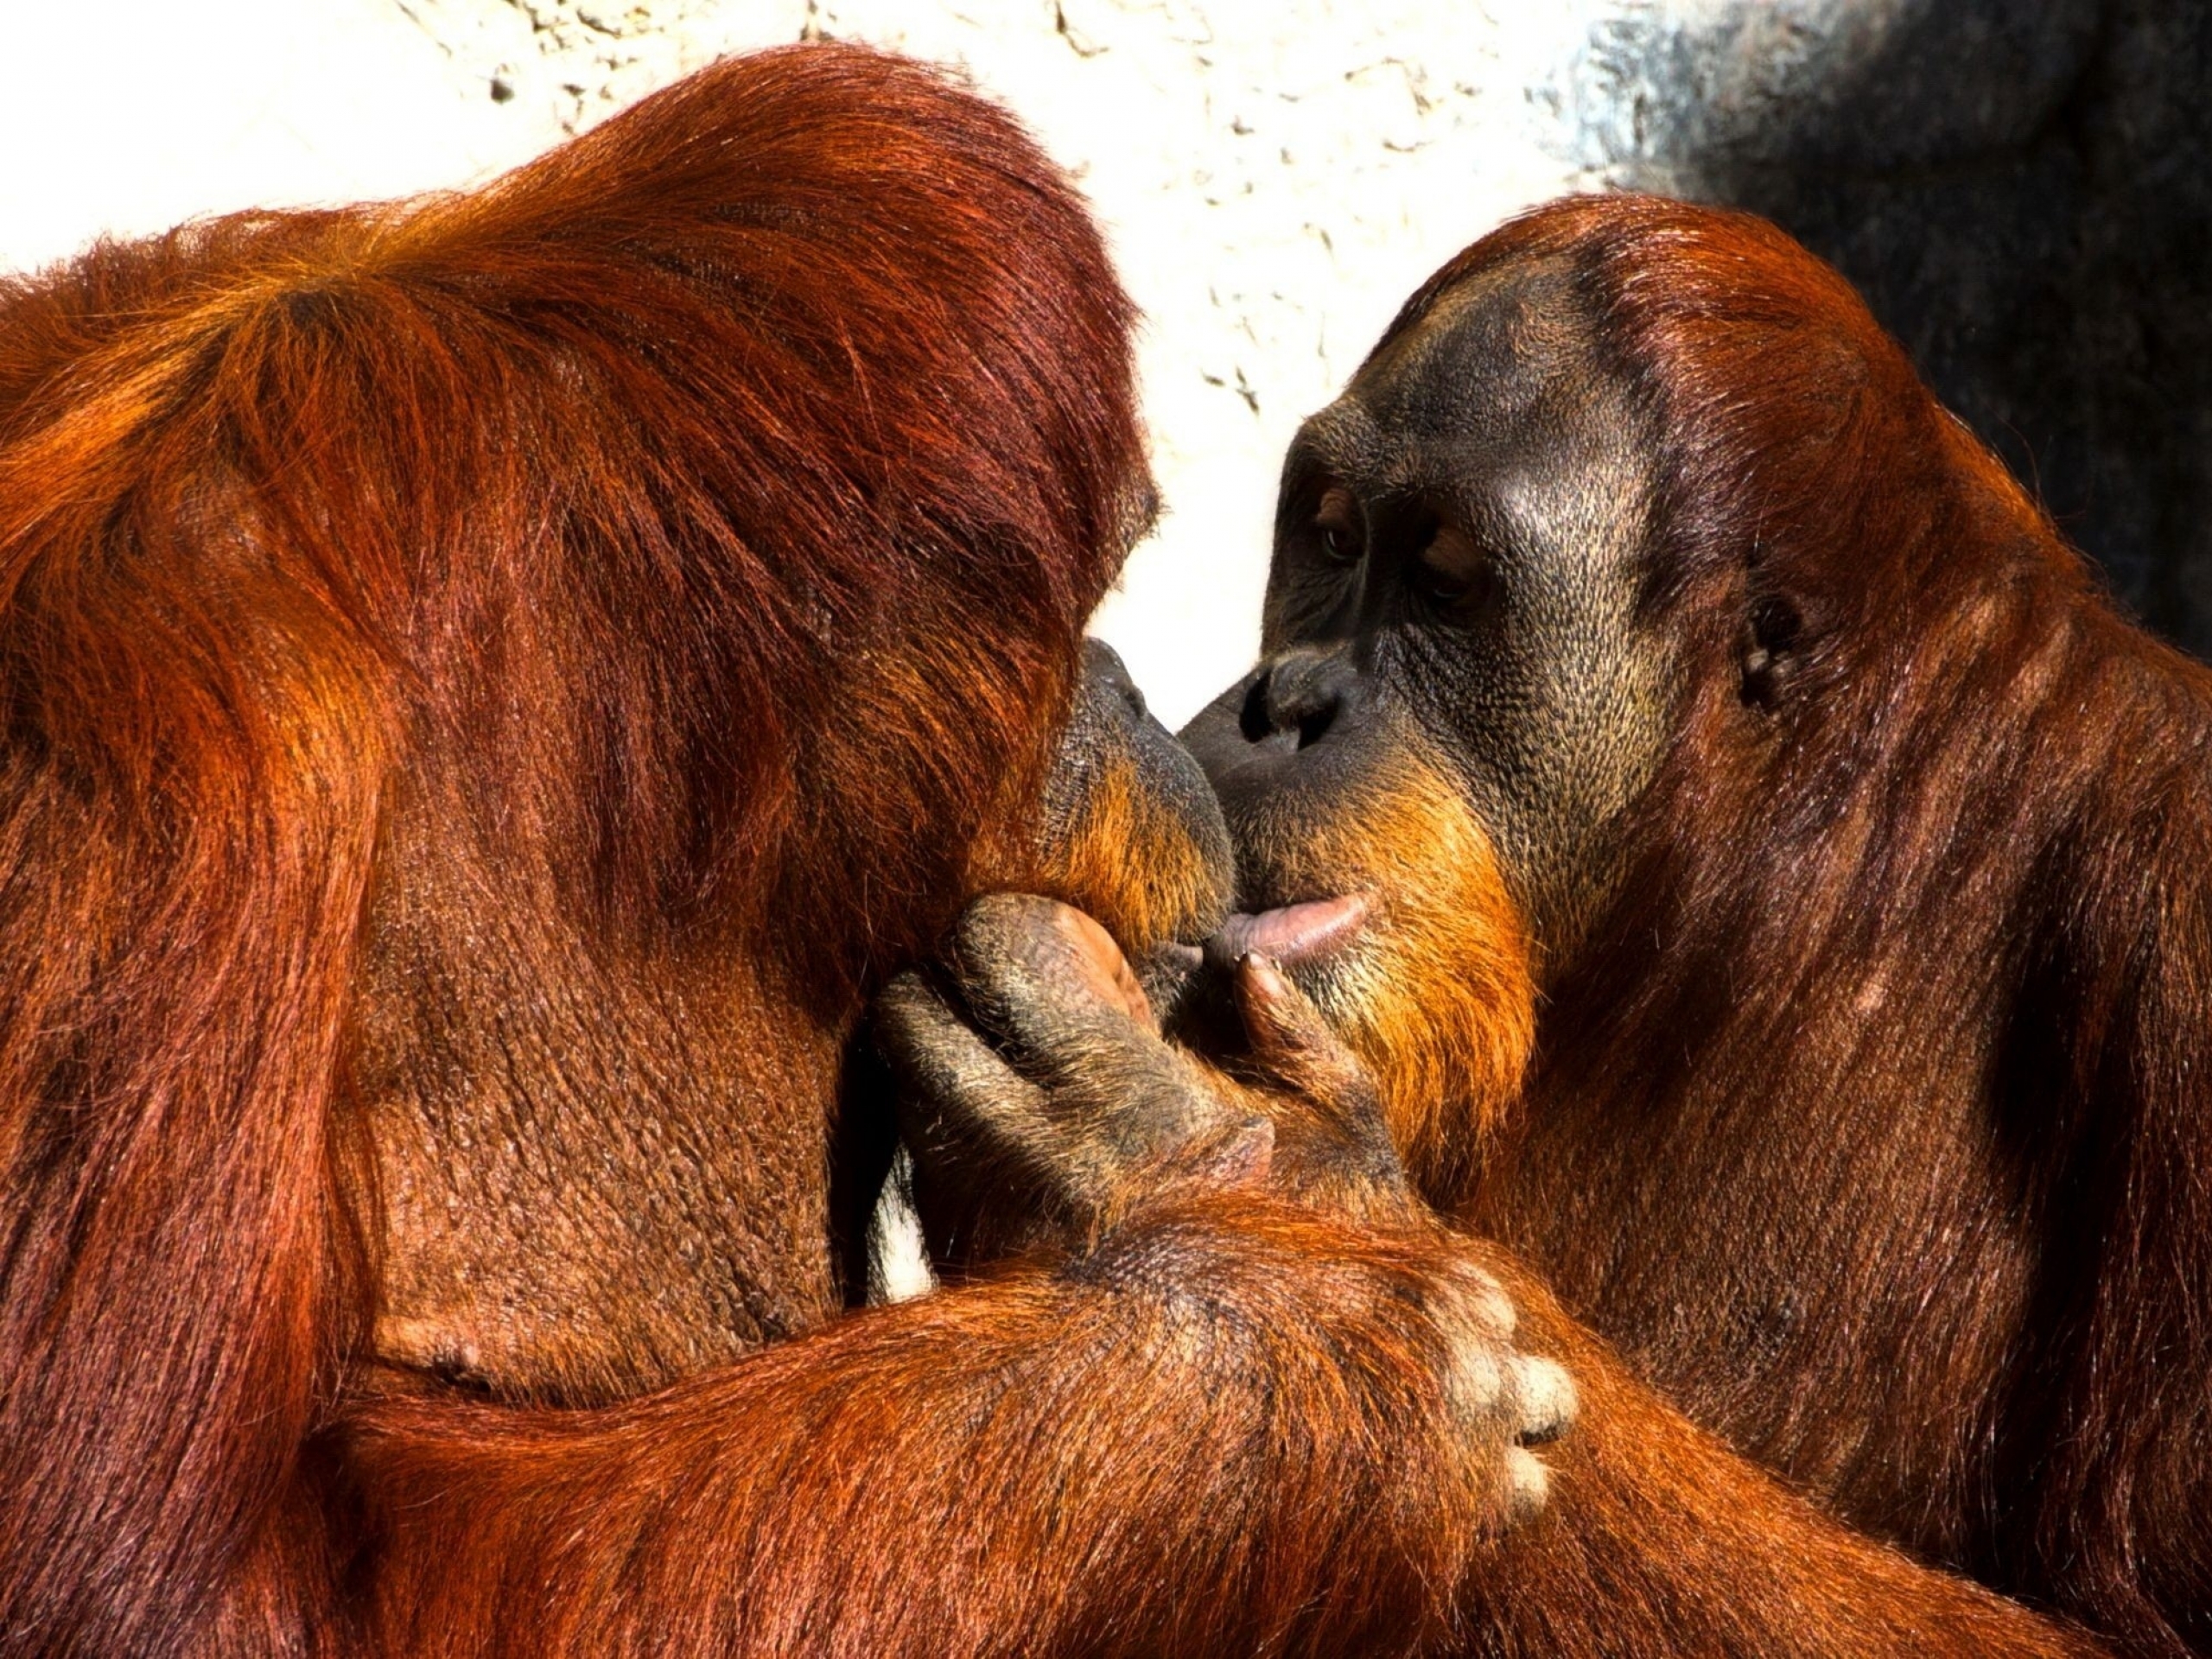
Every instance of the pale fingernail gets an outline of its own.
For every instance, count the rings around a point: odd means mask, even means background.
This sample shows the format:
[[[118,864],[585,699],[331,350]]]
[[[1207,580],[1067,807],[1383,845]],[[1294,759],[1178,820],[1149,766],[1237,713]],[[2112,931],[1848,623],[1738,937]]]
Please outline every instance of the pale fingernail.
[[[1257,951],[1249,951],[1239,959],[1240,968],[1254,987],[1270,997],[1281,997],[1287,992],[1288,985],[1280,964],[1275,959]]]
[[[1485,1340],[1460,1345],[1445,1377],[1446,1399],[1455,1412],[1470,1419],[1486,1417],[1499,1402],[1509,1380],[1497,1350]]]

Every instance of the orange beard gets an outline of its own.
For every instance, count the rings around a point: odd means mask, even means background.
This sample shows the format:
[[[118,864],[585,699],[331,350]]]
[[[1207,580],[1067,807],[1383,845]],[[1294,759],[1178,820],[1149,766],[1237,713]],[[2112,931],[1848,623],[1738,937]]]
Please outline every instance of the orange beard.
[[[1444,772],[1410,736],[1340,804],[1329,824],[1269,825],[1265,807],[1244,826],[1243,846],[1268,849],[1269,891],[1301,897],[1358,893],[1370,899],[1369,919],[1360,936],[1338,953],[1298,967],[1294,976],[1374,1075],[1395,1141],[1411,1176],[1431,1201],[1447,1205],[1470,1181],[1484,1141],[1516,1095],[1534,1040],[1535,997],[1528,934],[1487,831]]]
[[[1106,758],[1068,828],[1043,849],[1035,890],[1089,912],[1133,957],[1166,941],[1195,939],[1211,928],[1227,906],[1221,878],[1173,809],[1142,785],[1132,760],[1116,753]]]

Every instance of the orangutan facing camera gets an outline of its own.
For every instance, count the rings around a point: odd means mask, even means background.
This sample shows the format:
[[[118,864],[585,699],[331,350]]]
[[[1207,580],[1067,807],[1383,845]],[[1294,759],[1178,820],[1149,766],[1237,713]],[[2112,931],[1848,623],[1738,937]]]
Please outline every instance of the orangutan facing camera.
[[[1464,1224],[1510,1247],[1669,1402],[1860,1529],[2087,1624],[2131,1652],[2175,1654],[2212,1647],[2212,676],[2131,626],[1991,454],[1934,402],[1842,280],[1765,224],[1658,200],[1590,198],[1535,213],[1467,251],[1416,294],[1338,402],[1306,423],[1285,464],[1262,664],[1185,733],[1224,798],[1250,906],[1357,893],[1375,934],[1310,970],[1321,1004],[1362,1003],[1369,955],[1389,955],[1434,891],[1404,892],[1373,842],[1402,832],[1372,801],[1446,798],[1481,826],[1523,914],[1541,999],[1526,1087],[1492,1133],[1489,1096],[1455,1109],[1465,1157],[1416,1160],[1430,1197]],[[1445,1041],[1370,1033],[1355,1012],[1344,1028],[1385,1077]],[[1460,991],[1395,969],[1393,996],[1450,1022]],[[1604,1453],[1605,1412],[1592,1408],[1560,1472]],[[1410,1108],[1395,1121],[1408,1146],[1434,1134]]]

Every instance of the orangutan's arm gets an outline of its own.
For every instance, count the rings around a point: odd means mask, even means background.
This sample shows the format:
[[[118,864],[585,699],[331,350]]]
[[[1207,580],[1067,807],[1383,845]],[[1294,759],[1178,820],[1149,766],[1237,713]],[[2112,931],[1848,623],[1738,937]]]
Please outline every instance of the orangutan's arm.
[[[349,1426],[347,1460],[371,1510],[374,1615],[393,1653],[1223,1654],[1255,1651],[1403,1652],[1436,1636],[1462,1563],[1541,1497],[1519,1441],[1541,1434],[1541,1383],[1500,1338],[1508,1314],[1495,1287],[1433,1236],[1359,1230],[1256,1195],[1216,1190],[1154,1204],[1088,1249],[1020,1264],[985,1282],[850,1318],[745,1364],[620,1408],[564,1414],[416,1401],[364,1409]]]
[[[1462,1596],[1465,1651],[1490,1656],[1682,1655],[1899,1656],[2090,1654],[2104,1651],[2088,1637],[1845,1528],[1689,1421],[1630,1373],[1608,1346],[1568,1316],[1538,1277],[1494,1247],[1482,1246],[1475,1255],[1507,1290],[1521,1316],[1516,1342],[1561,1363],[1574,1380],[1581,1406],[1574,1433],[1548,1452],[1552,1497],[1545,1514],[1476,1555]]]
[[[1955,1577],[1928,1568],[1832,1521],[1691,1423],[1632,1376],[1604,1344],[1567,1315],[1540,1279],[1499,1249],[1440,1232],[1438,1249],[1470,1252],[1519,1315],[1520,1344],[1563,1366],[1581,1403],[1545,1427],[1575,1426],[1544,1453],[1547,1512],[1460,1554],[1460,1537],[1421,1537],[1421,1510],[1380,1547],[1401,1552],[1408,1571],[1447,1574],[1460,1562],[1458,1645],[1481,1655],[1926,1655],[2094,1651],[2079,1637]],[[1371,1219],[1415,1229],[1433,1223],[1391,1154],[1378,1091],[1310,1001],[1270,963],[1247,957],[1229,983],[1261,1088],[1233,1089],[1190,1056],[1170,1053],[1115,1011],[1112,942],[1063,908],[1004,896],[974,906],[954,935],[950,973],[976,1025],[925,988],[894,985],[879,1008],[878,1029],[911,1088],[906,1116],[917,1160],[969,1210],[1036,1191],[1038,1214],[1076,1213],[1129,1183],[1110,1138],[1168,1143],[1179,1132],[1202,1143],[1210,1113],[1223,1124],[1264,1119],[1273,1144],[1261,1178],[1332,1219],[1340,1248],[1356,1252]],[[1146,1437],[1166,1423],[1139,1395],[1097,1402]],[[1319,1391],[1300,1400],[1296,1421],[1343,1433],[1347,1420],[1320,1407]],[[1243,1651],[1201,1630],[1184,1652]],[[1275,1542],[1255,1534],[1247,1541],[1266,1560]]]

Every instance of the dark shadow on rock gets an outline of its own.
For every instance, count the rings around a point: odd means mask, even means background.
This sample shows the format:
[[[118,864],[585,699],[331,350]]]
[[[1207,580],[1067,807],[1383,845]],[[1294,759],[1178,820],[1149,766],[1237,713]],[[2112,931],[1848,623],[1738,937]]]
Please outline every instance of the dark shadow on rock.
[[[1694,22],[1670,23],[1668,6],[1640,7],[1599,28],[1577,63],[1570,97],[1583,154],[1622,183],[1747,207],[1772,218],[1851,276],[1942,398],[2005,457],[2075,542],[2100,560],[2135,613],[2200,656],[2212,658],[2212,7],[2190,0],[1750,0],[1738,10],[1696,7]]]

